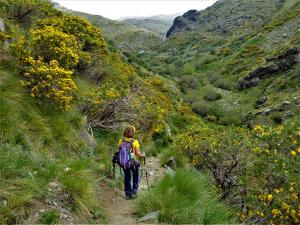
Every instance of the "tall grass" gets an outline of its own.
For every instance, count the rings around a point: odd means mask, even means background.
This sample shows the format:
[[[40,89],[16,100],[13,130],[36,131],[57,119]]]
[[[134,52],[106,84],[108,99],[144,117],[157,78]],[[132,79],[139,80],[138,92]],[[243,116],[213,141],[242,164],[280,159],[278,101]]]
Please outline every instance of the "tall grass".
[[[140,215],[144,215],[150,212],[159,211],[159,222],[174,224],[220,224],[225,223],[227,224],[235,222],[233,215],[226,207],[224,204],[220,203],[216,194],[208,184],[210,183],[205,176],[193,170],[177,170],[174,175],[167,175],[151,190],[142,194],[137,203],[137,210]]]
[[[106,151],[106,147],[111,138],[109,137],[95,148],[91,148],[79,135],[83,130],[83,115],[74,107],[70,112],[58,112],[50,106],[37,104],[35,100],[26,94],[19,84],[19,80],[14,67],[10,68],[1,61],[0,66],[0,124],[1,128],[0,137],[0,224],[22,223],[37,210],[38,204],[47,204],[47,198],[51,197],[54,201],[61,196],[52,196],[48,189],[49,182],[57,182],[63,192],[71,196],[66,203],[72,208],[74,216],[78,214],[79,222],[96,222],[90,219],[102,219],[103,215],[99,206],[99,197],[101,193],[98,187],[96,177],[102,175],[99,171],[100,164],[98,160],[99,155]],[[50,223],[56,216],[51,214],[46,214],[44,218],[40,218],[42,222]],[[108,161],[108,157],[101,157],[101,163]],[[106,164],[105,168],[111,165]]]

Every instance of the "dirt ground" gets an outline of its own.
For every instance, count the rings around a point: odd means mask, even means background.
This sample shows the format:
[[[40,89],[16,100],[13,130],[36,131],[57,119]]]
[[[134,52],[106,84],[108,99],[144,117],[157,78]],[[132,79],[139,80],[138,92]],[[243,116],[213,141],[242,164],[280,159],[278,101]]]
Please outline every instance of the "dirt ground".
[[[106,214],[108,224],[147,224],[145,223],[138,223],[138,218],[135,213],[136,212],[135,207],[135,200],[126,200],[124,196],[124,192],[118,189],[114,189],[110,187],[105,183],[101,183],[102,195],[102,207]],[[148,190],[146,175],[146,170],[148,175],[148,183],[150,187],[154,184],[156,180],[163,176],[165,170],[160,164],[160,158],[158,157],[156,158],[152,157],[147,159],[146,165],[143,165],[143,174],[140,182],[140,186],[139,193],[141,193]]]

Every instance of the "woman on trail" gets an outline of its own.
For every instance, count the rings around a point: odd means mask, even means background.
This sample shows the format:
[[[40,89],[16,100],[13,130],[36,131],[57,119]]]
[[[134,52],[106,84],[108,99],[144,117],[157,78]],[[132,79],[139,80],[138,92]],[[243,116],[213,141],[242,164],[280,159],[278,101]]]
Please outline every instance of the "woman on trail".
[[[128,126],[124,131],[124,137],[120,140],[118,144],[119,148],[120,149],[122,145],[129,145],[130,150],[129,155],[130,153],[130,160],[128,166],[126,166],[122,167],[124,172],[124,188],[126,199],[128,199],[135,198],[137,195],[139,183],[139,170],[140,164],[138,161],[139,158],[145,157],[145,154],[140,152],[140,146],[138,141],[134,139],[135,131],[135,127],[132,126]],[[131,177],[133,177],[133,184],[131,187]]]

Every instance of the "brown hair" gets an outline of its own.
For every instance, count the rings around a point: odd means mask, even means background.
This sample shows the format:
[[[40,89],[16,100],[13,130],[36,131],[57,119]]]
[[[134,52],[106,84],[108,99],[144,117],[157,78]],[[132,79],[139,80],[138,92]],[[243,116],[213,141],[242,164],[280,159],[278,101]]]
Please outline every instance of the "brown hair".
[[[135,128],[133,126],[129,126],[125,128],[124,133],[124,137],[131,138],[133,138],[135,133]]]

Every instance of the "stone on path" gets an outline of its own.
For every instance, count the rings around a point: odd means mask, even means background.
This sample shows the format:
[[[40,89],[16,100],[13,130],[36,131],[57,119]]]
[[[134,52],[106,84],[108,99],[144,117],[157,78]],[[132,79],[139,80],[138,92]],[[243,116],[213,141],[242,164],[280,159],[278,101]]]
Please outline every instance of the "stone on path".
[[[138,222],[145,222],[151,220],[157,220],[159,215],[159,211],[155,211],[153,212],[152,212],[139,219]]]

